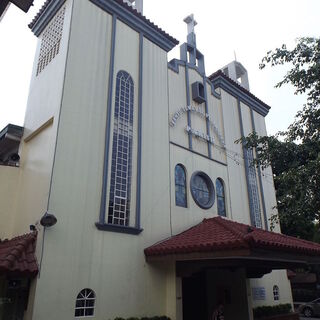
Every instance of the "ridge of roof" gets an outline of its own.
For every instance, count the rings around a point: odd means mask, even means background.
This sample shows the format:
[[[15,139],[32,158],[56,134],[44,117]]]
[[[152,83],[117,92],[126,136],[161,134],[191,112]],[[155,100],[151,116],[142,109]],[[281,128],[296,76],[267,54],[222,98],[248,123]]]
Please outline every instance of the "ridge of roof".
[[[35,251],[37,235],[37,232],[30,233],[18,236],[11,239],[7,239],[0,241],[0,271],[7,273],[11,273],[24,274],[30,276],[35,276],[38,272],[38,268],[37,261],[35,255]]]
[[[315,256],[320,254],[320,244],[265,230],[237,222],[220,217],[213,217],[215,218],[205,219],[197,225],[185,231],[149,247],[145,249],[145,256],[151,256],[186,253],[205,252],[209,252],[215,250],[222,250],[241,249],[245,248],[252,249],[269,249],[281,251],[296,251]]]
[[[162,29],[157,25],[152,22],[142,14],[140,13],[134,8],[121,0],[109,0],[117,3],[142,20],[146,23],[151,27],[160,33],[165,37],[176,45],[180,42]],[[43,5],[30,23],[29,24],[28,26],[31,30],[35,25],[40,17],[48,7],[53,0],[46,0]]]
[[[221,77],[227,81],[241,91],[249,96],[254,99],[261,104],[270,111],[271,107],[256,96],[253,94],[248,90],[232,79],[225,74],[224,74],[222,70],[217,70],[217,71],[213,73],[208,77],[210,81],[214,82],[213,81],[218,78]]]

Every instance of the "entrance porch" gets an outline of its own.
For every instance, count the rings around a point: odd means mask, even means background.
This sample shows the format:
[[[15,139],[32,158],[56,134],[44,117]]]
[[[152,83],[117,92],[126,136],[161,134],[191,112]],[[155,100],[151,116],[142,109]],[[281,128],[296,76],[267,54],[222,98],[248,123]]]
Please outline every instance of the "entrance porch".
[[[32,233],[17,237],[10,240],[4,240],[0,241],[0,320],[23,320],[27,308],[31,281],[38,274],[38,266],[36,260],[35,251],[37,232]]]
[[[196,320],[194,319],[204,320],[211,319],[214,309],[220,304],[224,304],[224,314],[226,319],[250,319],[250,311],[248,307],[248,283],[245,276],[245,269],[230,270],[216,269],[206,269],[201,272],[182,278],[182,308],[183,312],[182,317],[183,320]]]
[[[320,262],[320,245],[318,244],[259,229],[222,218],[218,217],[210,219],[206,219],[201,223],[179,234],[145,249],[146,260],[156,265],[170,264],[175,266],[176,289],[176,312],[169,315],[175,320],[211,320],[212,313],[219,303],[225,304],[225,320],[253,320],[252,310],[254,302],[261,305],[272,304],[279,304],[281,300],[275,301],[270,289],[266,292],[266,281],[260,279],[265,275],[269,274],[274,270],[285,270],[290,268],[301,267]],[[273,274],[268,276],[269,280],[287,284],[283,286],[290,292],[286,294],[286,303],[292,303],[290,287],[286,272],[282,272],[279,277],[279,271],[274,278]],[[251,279],[255,279],[255,288],[251,288]],[[173,282],[173,275],[171,275],[169,280]]]

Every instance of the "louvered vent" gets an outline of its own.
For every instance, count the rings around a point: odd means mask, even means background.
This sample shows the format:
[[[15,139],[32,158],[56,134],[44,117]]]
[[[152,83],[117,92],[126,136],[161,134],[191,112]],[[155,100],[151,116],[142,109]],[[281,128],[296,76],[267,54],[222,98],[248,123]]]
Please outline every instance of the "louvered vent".
[[[60,48],[60,44],[62,36],[65,12],[65,5],[56,15],[52,20],[43,33],[42,38],[39,57],[36,76],[48,65],[59,52]]]

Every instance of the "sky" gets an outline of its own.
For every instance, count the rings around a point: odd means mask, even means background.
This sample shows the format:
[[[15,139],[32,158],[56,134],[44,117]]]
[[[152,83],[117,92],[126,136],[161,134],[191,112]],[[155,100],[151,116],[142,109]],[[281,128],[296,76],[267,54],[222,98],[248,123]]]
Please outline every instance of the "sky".
[[[295,114],[303,105],[306,97],[294,95],[294,89],[289,86],[278,89],[274,88],[275,84],[282,79],[289,68],[284,67],[259,70],[259,64],[266,52],[280,46],[284,43],[289,47],[293,47],[297,38],[304,36],[311,36],[318,37],[320,9],[320,0],[270,0],[266,1],[258,0],[225,0],[221,1],[209,0],[144,0],[144,15],[182,43],[186,41],[187,27],[183,20],[186,16],[193,13],[198,24],[195,28],[197,39],[197,47],[205,57],[205,64],[207,76],[216,71],[235,59],[243,64],[249,73],[250,91],[260,99],[272,107],[266,119],[268,133],[273,134],[280,130],[285,130],[294,119]],[[6,14],[0,22],[0,130],[10,123],[23,126],[24,118],[37,39],[27,26],[43,4],[44,0],[34,0],[34,5],[27,14],[11,5]],[[168,60],[179,57],[179,45],[168,54]]]

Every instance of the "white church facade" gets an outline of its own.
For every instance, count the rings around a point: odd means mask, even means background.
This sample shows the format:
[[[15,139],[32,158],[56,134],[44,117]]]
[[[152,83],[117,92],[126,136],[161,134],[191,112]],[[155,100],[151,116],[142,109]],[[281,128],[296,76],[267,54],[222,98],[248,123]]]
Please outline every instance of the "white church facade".
[[[197,48],[194,27],[196,23],[192,15],[184,19],[188,26],[187,42],[180,45],[180,58],[168,62],[167,53],[178,45],[178,41],[142,16],[142,1],[102,0],[48,0],[30,25],[38,40],[23,131],[10,125],[0,133],[0,157],[2,145],[13,148],[8,139],[19,142],[19,157],[3,156],[0,172],[0,238],[9,238],[6,250],[22,248],[8,267],[2,260],[0,242],[0,292],[4,297],[9,292],[14,302],[23,299],[14,306],[5,303],[0,306],[0,319],[10,319],[9,314],[25,320],[64,320],[78,318],[107,319],[166,315],[173,320],[209,319],[213,309],[221,302],[225,305],[225,319],[253,320],[252,309],[257,306],[292,302],[291,290],[286,269],[318,261],[320,246],[281,235],[279,227],[271,233],[269,218],[276,213],[276,202],[271,168],[261,169],[251,165],[255,153],[236,141],[254,131],[261,135],[266,135],[265,119],[270,107],[249,92],[248,73],[237,60],[208,77],[205,71],[204,55]],[[16,278],[21,286],[15,291]]]

